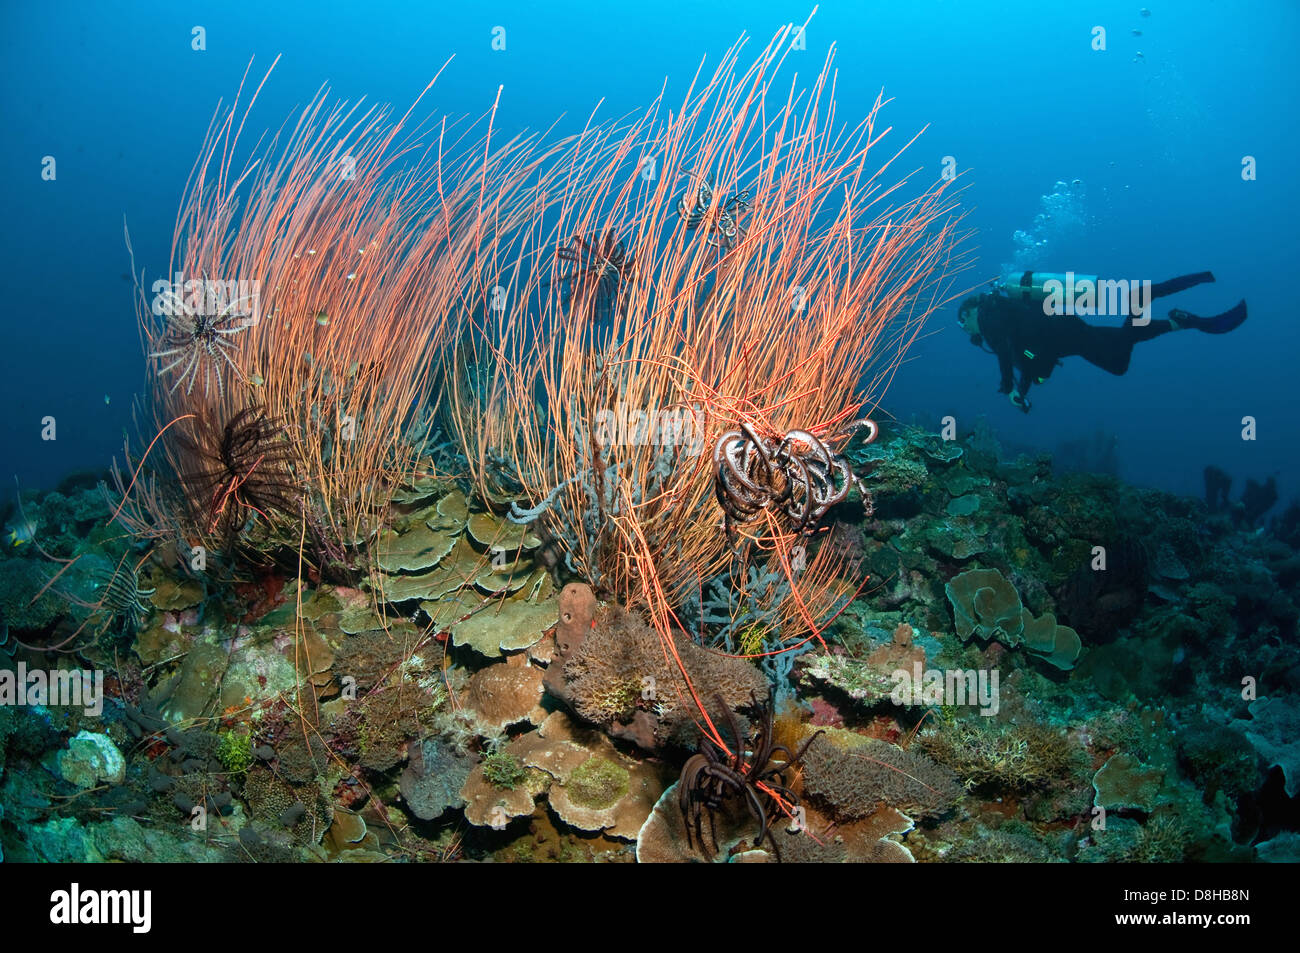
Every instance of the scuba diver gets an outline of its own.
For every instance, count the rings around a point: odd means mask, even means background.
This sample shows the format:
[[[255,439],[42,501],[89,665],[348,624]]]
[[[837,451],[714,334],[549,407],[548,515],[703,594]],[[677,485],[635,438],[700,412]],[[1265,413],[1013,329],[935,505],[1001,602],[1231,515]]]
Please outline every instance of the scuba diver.
[[[1172,309],[1165,320],[1150,319],[1151,301],[1216,279],[1207,271],[1148,285],[1149,291],[1138,298],[1146,300],[1118,326],[1096,326],[1059,307],[1063,287],[1071,293],[1085,288],[1090,303],[1099,285],[1096,277],[1027,272],[996,284],[993,291],[966,299],[959,307],[959,323],[973,343],[998,357],[1001,375],[999,393],[1007,394],[1012,403],[1027,414],[1031,407],[1026,395],[1033,384],[1043,384],[1064,357],[1080,356],[1093,365],[1117,376],[1128,370],[1134,344],[1174,331],[1192,329],[1212,334],[1225,334],[1240,326],[1248,316],[1244,299],[1223,314],[1204,318],[1180,309]]]

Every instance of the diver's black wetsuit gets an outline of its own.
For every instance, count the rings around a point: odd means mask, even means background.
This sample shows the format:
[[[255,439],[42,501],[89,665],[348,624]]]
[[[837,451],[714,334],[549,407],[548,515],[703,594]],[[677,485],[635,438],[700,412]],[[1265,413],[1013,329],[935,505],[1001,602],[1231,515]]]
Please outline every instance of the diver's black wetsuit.
[[[1075,315],[1046,315],[1041,301],[1020,300],[998,294],[982,294],[978,300],[978,318],[980,335],[998,357],[1001,375],[999,393],[1012,393],[1013,383],[1021,398],[1026,396],[1031,385],[1045,381],[1063,357],[1080,356],[1090,363],[1112,374],[1123,375],[1128,369],[1135,343],[1155,338],[1176,328],[1172,321],[1153,319],[1143,326],[1134,325],[1130,316],[1121,327],[1091,326]],[[1211,273],[1203,272],[1152,285],[1152,300],[1214,279]],[[1013,370],[1018,372],[1018,380],[1013,380]]]

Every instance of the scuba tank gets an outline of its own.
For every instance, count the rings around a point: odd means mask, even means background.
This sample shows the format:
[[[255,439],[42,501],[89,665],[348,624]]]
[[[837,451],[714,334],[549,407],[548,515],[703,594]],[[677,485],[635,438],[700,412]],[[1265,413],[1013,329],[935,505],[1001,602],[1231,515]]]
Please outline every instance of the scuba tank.
[[[1086,289],[1095,293],[1098,278],[1094,275],[1078,275],[1072,272],[1060,273],[1028,271],[1005,276],[993,283],[994,292],[1019,300],[1038,302],[1044,301],[1051,292],[1044,287],[1049,282],[1056,282],[1055,293],[1064,295],[1067,300],[1071,300],[1075,295],[1084,293]]]

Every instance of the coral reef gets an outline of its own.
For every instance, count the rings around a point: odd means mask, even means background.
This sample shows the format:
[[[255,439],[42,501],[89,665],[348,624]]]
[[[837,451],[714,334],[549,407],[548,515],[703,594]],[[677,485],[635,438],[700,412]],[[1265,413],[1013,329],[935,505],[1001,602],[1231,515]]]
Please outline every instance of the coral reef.
[[[862,515],[855,547],[876,579],[825,631],[828,649],[813,643],[775,665],[729,657],[715,647],[780,648],[778,619],[714,601],[700,639],[676,631],[672,644],[716,725],[725,723],[715,692],[750,734],[749,702],[788,694],[772,732],[792,752],[825,727],[786,782],[799,798],[799,821],[773,806],[764,845],[744,804],[725,804],[705,823],[708,852],[683,827],[675,774],[701,741],[693,699],[664,640],[641,611],[602,601],[581,582],[556,589],[530,537],[440,480],[394,494],[378,574],[353,587],[295,584],[274,568],[232,587],[156,562],[141,566],[139,586],[152,590],[133,632],[124,616],[80,630],[81,664],[113,659],[100,718],[66,706],[0,707],[0,846],[6,859],[343,861],[456,858],[780,862],[1281,860],[1294,856],[1295,704],[1300,662],[1291,643],[1300,614],[1289,586],[1297,559],[1285,514],[1260,534],[1192,502],[1080,473],[1057,477],[1046,491],[1039,460],[1002,461],[984,432],[950,444],[904,426],[856,453],[870,457],[876,512]],[[12,553],[1,593],[9,629],[0,660],[7,673],[48,664],[28,646],[58,642],[77,630],[91,613],[39,591],[62,566],[32,552]],[[24,500],[58,560],[78,560],[57,582],[86,603],[93,576],[122,557],[115,541],[93,531],[103,503],[76,491]],[[997,712],[979,713],[945,698],[894,697],[899,671],[998,671]],[[886,474],[925,473],[895,495],[881,490]],[[551,617],[516,623],[514,599]],[[497,544],[527,572],[492,566]],[[466,615],[482,628],[458,642],[453,632]],[[1258,701],[1239,687],[1242,673],[1257,673]],[[1105,570],[1094,568],[1094,546],[1105,548]],[[435,585],[415,580],[456,567]]]
[[[353,113],[318,96],[289,125],[243,149],[247,100],[218,113],[177,215],[167,274],[203,275],[194,300],[173,288],[150,300],[131,265],[148,378],[139,434],[102,482],[74,476],[49,493],[20,493],[0,583],[0,858],[22,861],[133,861],[1156,862],[1294,859],[1300,827],[1300,502],[1264,523],[1279,497],[1273,476],[1230,500],[1231,476],[1207,467],[1203,502],[1121,482],[1115,441],[1104,434],[1056,453],[1004,454],[987,422],[894,422],[883,392],[960,263],[960,213],[948,175],[909,199],[881,178],[875,119],[835,129],[830,61],[807,89],[777,81],[796,27],[787,26],[744,69],[737,47],[678,104],[663,99],[618,121],[596,116],[572,137],[501,136],[496,113],[455,127],[402,110]]]

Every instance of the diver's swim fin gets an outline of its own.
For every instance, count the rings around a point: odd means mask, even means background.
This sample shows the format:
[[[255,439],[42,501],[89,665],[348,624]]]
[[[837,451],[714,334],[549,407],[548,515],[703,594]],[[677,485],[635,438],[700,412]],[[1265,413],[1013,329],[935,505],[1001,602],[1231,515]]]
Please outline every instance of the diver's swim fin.
[[[1243,300],[1232,308],[1221,314],[1209,317],[1201,317],[1179,309],[1172,309],[1168,317],[1176,329],[1189,328],[1212,334],[1225,334],[1239,327],[1247,318],[1247,303]]]

